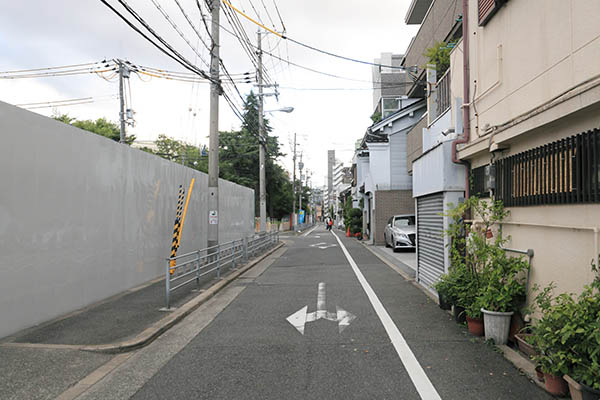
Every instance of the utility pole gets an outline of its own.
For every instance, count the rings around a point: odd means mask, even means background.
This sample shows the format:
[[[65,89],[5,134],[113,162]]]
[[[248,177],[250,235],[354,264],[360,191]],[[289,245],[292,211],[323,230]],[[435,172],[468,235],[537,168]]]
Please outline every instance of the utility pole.
[[[123,144],[126,143],[126,121],[125,110],[124,87],[124,78],[129,76],[129,71],[121,60],[117,60],[119,67],[119,87],[120,109],[120,140],[119,142]]]
[[[219,155],[218,151],[219,147],[218,127],[219,109],[219,97],[221,90],[219,78],[219,32],[220,0],[211,0],[211,31],[212,41],[210,71],[211,80],[210,95],[209,149],[209,157],[208,190],[209,194],[208,203],[209,216],[208,214],[207,247],[217,246],[219,242],[219,190],[218,186],[219,172]]]
[[[293,157],[293,199],[292,220],[292,227],[295,232],[296,229],[295,215],[296,203],[296,144],[297,146],[296,137],[296,133],[294,133]]]
[[[263,105],[263,75],[262,60],[261,37],[261,32],[260,29],[257,33],[257,39],[258,49],[257,53],[258,63],[258,69],[257,74],[258,78],[259,116],[258,114],[259,130],[259,193],[260,215],[260,231],[263,232],[266,230],[266,202],[265,183],[266,179],[265,172],[265,143]]]
[[[300,183],[299,194],[299,214],[300,216],[300,211],[302,207],[302,178],[303,180],[302,172],[304,164],[303,165],[302,158],[302,152],[300,155],[300,160],[298,166],[299,166],[300,176],[300,180],[299,185]]]

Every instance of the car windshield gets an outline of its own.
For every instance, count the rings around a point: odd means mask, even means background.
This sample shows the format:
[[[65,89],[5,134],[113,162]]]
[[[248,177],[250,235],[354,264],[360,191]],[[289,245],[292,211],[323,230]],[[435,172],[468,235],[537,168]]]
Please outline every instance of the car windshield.
[[[394,226],[398,228],[401,228],[412,225],[415,225],[415,218],[411,216],[406,216],[408,217],[399,217],[394,220]]]

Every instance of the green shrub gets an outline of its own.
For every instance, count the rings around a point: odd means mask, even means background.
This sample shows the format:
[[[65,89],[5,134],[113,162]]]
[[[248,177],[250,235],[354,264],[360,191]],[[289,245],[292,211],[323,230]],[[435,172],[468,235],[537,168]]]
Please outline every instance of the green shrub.
[[[580,295],[576,297],[572,294],[563,293],[555,297],[552,296],[553,284],[545,288],[537,295],[535,305],[542,311],[542,316],[534,325],[532,329],[534,345],[540,353],[533,358],[541,367],[544,372],[560,376],[567,373],[577,381],[600,391],[600,282],[597,278],[592,284],[586,286]]]

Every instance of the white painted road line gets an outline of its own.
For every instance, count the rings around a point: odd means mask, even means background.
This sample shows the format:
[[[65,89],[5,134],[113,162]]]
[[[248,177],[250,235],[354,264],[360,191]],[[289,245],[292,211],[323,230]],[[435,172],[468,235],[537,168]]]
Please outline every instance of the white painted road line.
[[[421,398],[425,400],[441,400],[440,396],[422,368],[403,336],[393,321],[377,296],[340,239],[333,231],[332,233],[338,242],[360,283],[376,312],[413,383]]]
[[[318,226],[319,225],[315,225],[314,227],[302,235],[304,237],[306,237],[315,230]]]

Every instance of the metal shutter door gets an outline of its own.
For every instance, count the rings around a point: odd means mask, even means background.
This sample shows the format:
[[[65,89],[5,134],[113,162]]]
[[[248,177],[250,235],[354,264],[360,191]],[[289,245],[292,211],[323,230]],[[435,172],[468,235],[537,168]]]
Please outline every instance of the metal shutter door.
[[[444,271],[444,250],[443,227],[443,193],[431,195],[422,197],[417,199],[417,246],[418,278],[419,283],[428,288],[437,281],[439,277]]]

